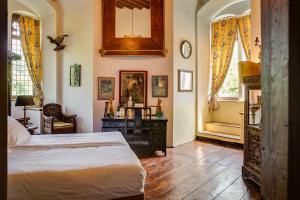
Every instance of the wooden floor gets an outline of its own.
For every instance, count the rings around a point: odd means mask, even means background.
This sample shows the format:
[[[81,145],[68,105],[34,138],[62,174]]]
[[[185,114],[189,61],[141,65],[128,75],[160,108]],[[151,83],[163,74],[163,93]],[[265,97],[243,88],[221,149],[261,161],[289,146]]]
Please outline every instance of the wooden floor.
[[[140,160],[147,172],[147,176],[145,188],[145,200],[177,200],[181,199],[188,200],[210,200],[214,199],[219,200],[237,200],[260,199],[259,190],[254,184],[244,181],[241,176],[241,168],[243,160],[243,154],[242,150],[233,149],[202,142],[194,142],[185,144],[172,149],[168,149],[168,155],[165,157],[148,158]]]

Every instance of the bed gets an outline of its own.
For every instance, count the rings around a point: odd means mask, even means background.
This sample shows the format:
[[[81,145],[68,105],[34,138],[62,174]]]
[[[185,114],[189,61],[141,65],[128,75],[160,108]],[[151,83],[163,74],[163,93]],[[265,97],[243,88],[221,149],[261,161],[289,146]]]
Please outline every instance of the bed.
[[[21,131],[22,127],[15,125],[13,127],[9,126],[9,133],[18,133],[9,137],[8,170],[8,200],[30,200],[34,199],[43,200],[104,200],[108,199],[133,200],[139,200],[144,199],[144,186],[146,174],[138,159],[121,134],[117,132],[106,133],[63,135],[29,136]]]
[[[31,135],[25,140],[19,143],[9,145],[9,149],[17,149],[32,148],[30,149],[39,148],[49,149],[58,148],[67,148],[86,147],[109,146],[113,146],[128,145],[128,144],[120,132],[105,132],[101,133],[93,133],[71,134],[47,135]]]
[[[83,200],[96,200],[115,199],[134,196],[142,196],[144,192],[144,185],[146,173],[136,156],[128,146],[103,146],[99,147],[71,148],[56,149],[13,150],[8,154],[8,200],[30,200],[34,199],[45,200],[62,199]]]

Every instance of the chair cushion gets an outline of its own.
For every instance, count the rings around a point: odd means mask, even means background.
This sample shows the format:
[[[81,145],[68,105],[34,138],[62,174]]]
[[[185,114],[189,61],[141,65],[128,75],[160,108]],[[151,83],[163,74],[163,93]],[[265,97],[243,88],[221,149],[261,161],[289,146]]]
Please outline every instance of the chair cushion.
[[[73,128],[73,124],[72,123],[68,123],[60,121],[57,121],[53,123],[53,126],[55,130],[62,129],[64,129]]]

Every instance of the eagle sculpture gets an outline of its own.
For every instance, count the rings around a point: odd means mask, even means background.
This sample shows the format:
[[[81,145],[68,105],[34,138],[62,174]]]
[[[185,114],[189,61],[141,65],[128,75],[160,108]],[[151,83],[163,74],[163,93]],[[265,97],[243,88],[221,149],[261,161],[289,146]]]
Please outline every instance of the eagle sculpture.
[[[56,49],[55,47],[54,51],[59,51],[63,50],[66,46],[67,45],[62,44],[66,36],[67,37],[69,36],[67,35],[63,35],[59,36],[54,39],[52,37],[48,36],[46,37],[49,39],[50,43],[54,44],[56,45]]]

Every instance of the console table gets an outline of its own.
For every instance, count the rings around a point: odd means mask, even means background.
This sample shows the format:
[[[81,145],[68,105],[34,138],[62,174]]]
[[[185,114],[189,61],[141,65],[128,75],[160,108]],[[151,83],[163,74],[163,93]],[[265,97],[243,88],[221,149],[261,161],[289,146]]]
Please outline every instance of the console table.
[[[152,133],[152,145],[151,149],[153,154],[156,151],[162,151],[166,156],[166,142],[167,128],[167,124],[168,120],[166,118],[162,117],[151,117]],[[127,141],[130,140],[130,135],[126,135],[125,130],[125,118],[119,117],[115,117],[113,118],[103,118],[102,121],[102,131],[105,132],[118,131],[122,133],[124,137]],[[149,128],[149,119],[145,118],[144,120],[143,118],[143,127],[147,128],[148,126]],[[132,146],[132,150],[138,155],[142,155],[140,150],[133,147]],[[128,126],[130,127],[134,127],[133,120],[128,119]]]

